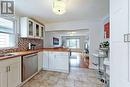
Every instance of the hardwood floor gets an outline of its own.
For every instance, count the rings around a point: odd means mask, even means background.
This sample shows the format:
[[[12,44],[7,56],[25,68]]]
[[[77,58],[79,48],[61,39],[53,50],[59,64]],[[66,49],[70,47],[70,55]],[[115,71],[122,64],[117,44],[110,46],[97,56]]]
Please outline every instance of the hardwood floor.
[[[89,58],[88,54],[84,53],[72,52],[72,54],[70,58],[70,61],[71,67],[76,67],[85,68],[89,68]]]

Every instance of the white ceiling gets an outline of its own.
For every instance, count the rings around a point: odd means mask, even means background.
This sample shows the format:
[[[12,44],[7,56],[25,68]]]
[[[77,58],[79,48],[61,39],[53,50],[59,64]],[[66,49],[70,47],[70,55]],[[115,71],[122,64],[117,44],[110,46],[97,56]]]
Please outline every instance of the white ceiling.
[[[53,13],[52,10],[52,4],[53,0],[15,0],[16,9],[16,13],[22,15],[31,17],[36,19],[44,23],[44,22],[47,23],[62,22],[69,21],[86,20],[97,20],[101,19],[105,16],[109,14],[109,0],[67,0],[67,11],[64,15],[60,15],[60,16]]]

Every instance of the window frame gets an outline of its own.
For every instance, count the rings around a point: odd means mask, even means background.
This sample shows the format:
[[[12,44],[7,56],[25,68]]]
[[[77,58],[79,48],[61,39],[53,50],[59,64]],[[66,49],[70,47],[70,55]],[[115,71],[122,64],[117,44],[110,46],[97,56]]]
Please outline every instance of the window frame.
[[[14,49],[14,48],[18,48],[18,34],[17,34],[17,24],[18,24],[18,20],[14,18],[4,18],[5,19],[13,22],[13,33],[2,32],[1,30],[0,33],[4,33],[4,34],[10,34],[10,35],[13,35],[14,34],[14,40],[16,41],[14,42],[14,46],[11,47],[0,47],[0,51],[1,49]],[[2,17],[3,18],[3,17]]]
[[[80,49],[80,38],[72,38],[67,38],[66,43],[66,47],[70,48],[71,49]],[[72,39],[76,39],[76,48],[72,48],[68,47],[70,46],[70,40]],[[77,44],[77,39],[79,40],[79,47]],[[67,46],[67,40],[69,40],[69,46]]]

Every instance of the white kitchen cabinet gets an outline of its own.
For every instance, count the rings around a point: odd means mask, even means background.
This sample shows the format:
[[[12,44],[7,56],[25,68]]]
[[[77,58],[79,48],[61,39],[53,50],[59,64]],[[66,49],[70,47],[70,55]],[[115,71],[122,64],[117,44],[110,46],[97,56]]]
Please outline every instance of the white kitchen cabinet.
[[[21,17],[20,20],[21,36],[22,37],[36,38],[43,39],[43,38],[44,30],[43,32],[44,28],[44,25],[41,24],[27,17]]]
[[[21,62],[17,62],[13,64],[12,63],[9,67],[8,78],[8,87],[14,87],[18,86],[21,82],[21,67],[20,69],[21,65]]]
[[[46,70],[49,68],[49,52],[47,51],[43,51],[43,69]]]
[[[34,36],[35,31],[34,33],[35,22],[31,19],[30,19],[27,17],[23,17],[21,18],[20,19],[20,23],[21,33],[21,37],[29,37],[33,38]]]
[[[43,67],[43,52],[39,52],[38,55],[38,71],[40,71]]]
[[[62,72],[62,71],[67,72],[68,72],[69,66],[69,61],[68,63],[69,59],[68,57],[70,56],[66,55],[65,54],[67,53],[57,52],[54,59],[54,69]]]
[[[9,59],[5,60],[1,60],[0,63],[0,81],[1,79],[0,83],[0,87],[15,87],[21,84],[21,58],[19,57],[17,58]]]
[[[45,36],[44,37],[45,33],[45,26],[41,25],[40,28],[40,36],[42,40]]]
[[[39,24],[35,22],[35,38],[40,38],[40,24]]]
[[[55,61],[54,61],[56,56],[54,52],[49,52],[49,70],[55,70]]]
[[[130,60],[130,56],[128,55],[130,55],[129,50],[130,50],[129,46],[129,42],[127,42],[127,34],[130,33],[129,31],[130,31],[129,25],[130,21],[129,23],[130,19],[129,21],[130,16],[128,15],[129,13],[129,3],[128,5],[129,1],[130,0],[110,0],[110,23],[111,27],[110,31],[111,36],[110,41],[110,87],[129,87],[130,85],[130,70],[129,65],[130,63],[128,61]],[[126,33],[126,38],[124,38],[124,36]],[[126,42],[124,41],[125,39],[126,41]]]
[[[0,87],[7,87],[8,82],[7,84],[7,77],[8,79],[7,74],[7,67],[5,65],[4,67],[0,67]]]
[[[43,68],[44,70],[48,70],[62,72],[69,73],[69,52],[58,52],[48,51],[44,51],[43,54]]]

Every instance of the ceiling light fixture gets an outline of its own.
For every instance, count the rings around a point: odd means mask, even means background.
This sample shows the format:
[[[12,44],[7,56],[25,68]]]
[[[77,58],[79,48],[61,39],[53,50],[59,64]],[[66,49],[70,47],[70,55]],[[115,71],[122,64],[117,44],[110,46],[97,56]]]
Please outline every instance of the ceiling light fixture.
[[[61,15],[65,13],[66,11],[66,7],[65,0],[54,0],[53,3],[53,12],[56,14]]]
[[[68,32],[69,37],[70,36],[72,36],[76,35],[76,32]]]

